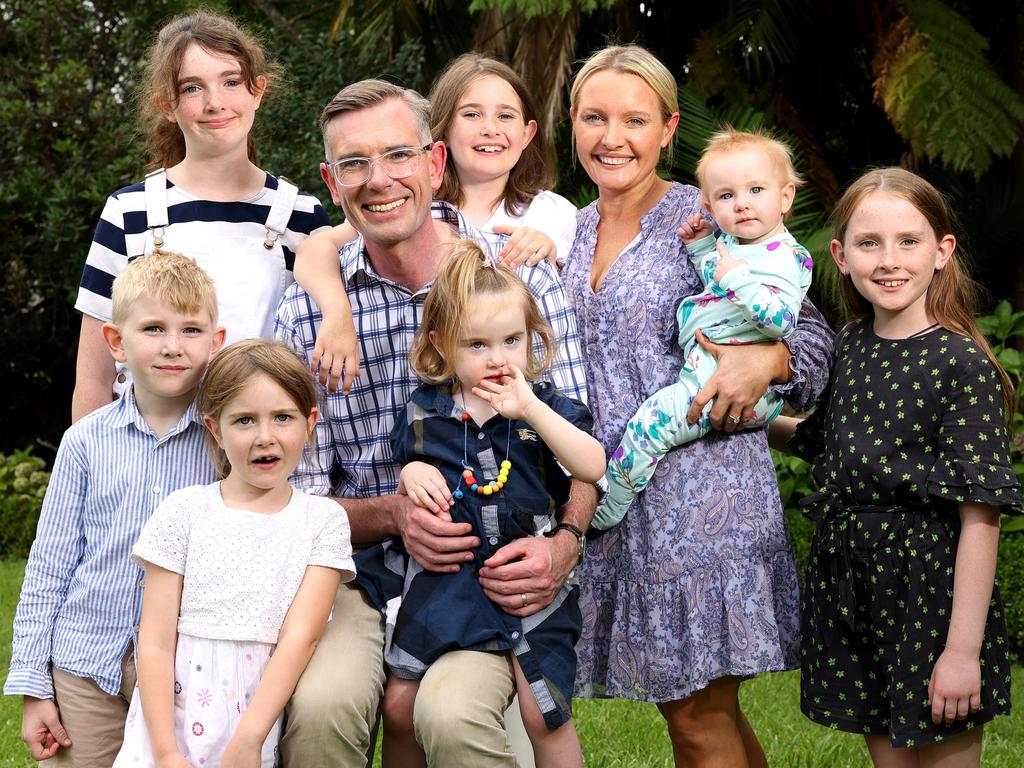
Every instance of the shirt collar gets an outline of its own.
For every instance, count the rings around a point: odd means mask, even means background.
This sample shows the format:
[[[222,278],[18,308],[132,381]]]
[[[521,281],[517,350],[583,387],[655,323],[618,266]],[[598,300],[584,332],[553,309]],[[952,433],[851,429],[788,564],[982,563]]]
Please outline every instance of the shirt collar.
[[[139,411],[134,393],[134,384],[120,398],[109,406],[109,410],[105,417],[107,425],[113,429],[133,426],[144,434],[152,435],[152,431]],[[186,430],[193,423],[203,426],[201,417],[197,409],[195,401],[192,401],[177,424],[162,437],[161,441]]]

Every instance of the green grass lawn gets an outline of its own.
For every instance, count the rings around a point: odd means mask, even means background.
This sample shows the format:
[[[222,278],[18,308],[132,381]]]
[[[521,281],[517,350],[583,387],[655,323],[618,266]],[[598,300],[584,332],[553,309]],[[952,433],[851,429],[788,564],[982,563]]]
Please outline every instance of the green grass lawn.
[[[761,676],[744,684],[741,690],[743,707],[759,736],[771,765],[787,768],[841,768],[870,765],[861,737],[828,730],[815,725],[802,716],[798,707],[799,678],[796,672]],[[653,705],[619,700],[577,700],[574,712],[588,768],[652,768],[672,766],[671,751],[664,722]],[[1021,765],[1024,748],[1024,716],[1019,708],[1011,717],[1001,718],[986,728],[983,765],[993,768],[1008,768]],[[20,697],[1,697],[0,702],[0,767],[30,768],[35,765],[20,739]],[[0,562],[0,668],[5,679],[10,654],[11,626],[25,561]],[[1016,666],[1013,673],[1013,696],[1019,707],[1024,707],[1024,668]]]

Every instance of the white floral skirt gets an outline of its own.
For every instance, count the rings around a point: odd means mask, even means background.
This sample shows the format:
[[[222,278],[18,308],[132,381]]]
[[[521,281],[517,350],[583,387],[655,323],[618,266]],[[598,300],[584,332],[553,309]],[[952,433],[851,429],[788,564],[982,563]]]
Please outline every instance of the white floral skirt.
[[[178,634],[175,662],[174,703],[175,734],[180,752],[196,768],[218,768],[224,752],[258,686],[262,674],[274,649],[272,644],[208,639]],[[124,742],[113,768],[155,768],[150,741],[142,710],[139,691],[135,688],[126,721]],[[261,768],[274,768],[281,723],[279,717],[263,745]]]

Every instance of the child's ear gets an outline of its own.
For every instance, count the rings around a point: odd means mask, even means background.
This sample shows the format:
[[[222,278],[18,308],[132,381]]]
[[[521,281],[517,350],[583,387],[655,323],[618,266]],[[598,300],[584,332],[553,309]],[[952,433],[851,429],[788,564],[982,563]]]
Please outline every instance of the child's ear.
[[[526,124],[526,134],[524,143],[524,147],[528,146],[535,136],[537,131],[537,124],[536,120],[529,120]]]
[[[830,244],[831,255],[839,270],[844,275],[848,275],[849,271],[845,261],[845,258],[843,248],[841,241],[833,239]]]
[[[172,104],[163,97],[155,97],[154,102],[156,107],[167,120],[173,123],[176,123],[176,117],[174,116]]]
[[[789,212],[794,200],[796,188],[792,182],[789,182],[782,187],[781,192],[781,210],[784,215]]]
[[[117,325],[108,322],[103,324],[101,328],[101,333],[109,351],[116,362],[121,363],[126,363],[126,355],[123,342],[123,338]]]
[[[226,336],[226,331],[225,327],[221,326],[214,331],[209,358],[210,361],[222,350]]]
[[[202,418],[204,424],[215,440],[218,446],[223,449],[222,439],[219,430],[218,422],[207,415],[205,413]]]
[[[935,270],[941,270],[947,264],[955,251],[956,243],[955,237],[951,234],[947,234],[937,243],[937,252]]]
[[[313,431],[319,419],[319,412],[318,408],[314,406],[311,410],[310,414],[307,420],[308,430],[308,434],[312,434]]]
[[[255,109],[259,109],[266,89],[267,83],[266,77],[261,75],[255,78],[255,85],[256,89],[253,94],[255,98]]]

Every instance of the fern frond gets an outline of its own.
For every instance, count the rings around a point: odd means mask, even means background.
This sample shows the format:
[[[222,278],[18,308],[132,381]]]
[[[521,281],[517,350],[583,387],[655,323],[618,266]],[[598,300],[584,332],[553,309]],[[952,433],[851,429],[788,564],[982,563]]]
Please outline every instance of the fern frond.
[[[988,43],[964,18],[938,0],[901,0],[900,6],[905,14],[880,44],[872,64],[875,77],[875,96],[899,134],[909,142],[913,152],[957,172],[970,171],[977,179],[990,167],[995,157],[1007,157],[1019,141],[1024,117],[1024,100],[1000,78],[986,58]]]

